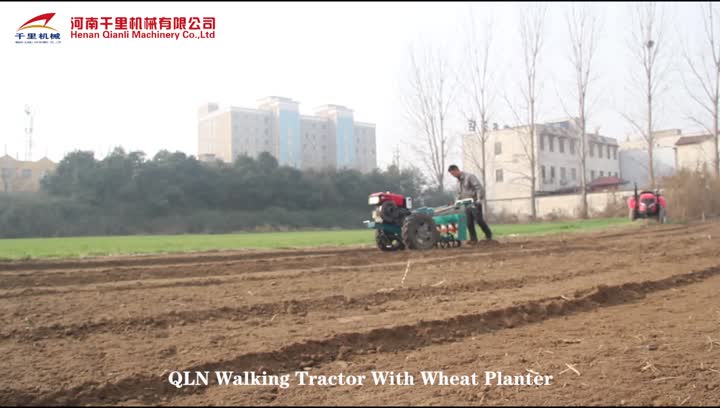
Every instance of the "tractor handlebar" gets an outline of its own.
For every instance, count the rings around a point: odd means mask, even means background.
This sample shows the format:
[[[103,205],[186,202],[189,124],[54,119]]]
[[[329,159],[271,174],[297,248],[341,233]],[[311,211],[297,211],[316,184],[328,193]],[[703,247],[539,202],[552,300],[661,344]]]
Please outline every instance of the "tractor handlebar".
[[[466,198],[468,199],[456,200],[453,204],[447,205],[449,206],[438,207],[433,210],[434,215],[443,215],[449,213],[456,212],[462,209],[463,210],[468,207],[474,204],[474,199],[470,198]]]

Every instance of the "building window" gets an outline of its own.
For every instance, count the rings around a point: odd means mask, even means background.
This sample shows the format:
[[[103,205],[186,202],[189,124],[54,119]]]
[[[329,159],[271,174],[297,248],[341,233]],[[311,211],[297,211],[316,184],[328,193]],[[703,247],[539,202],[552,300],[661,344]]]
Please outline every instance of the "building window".
[[[501,169],[497,169],[496,172],[496,182],[500,183],[503,182],[503,170]]]
[[[550,181],[551,183],[554,182],[555,178],[555,168],[556,167],[552,166],[550,168]]]
[[[502,154],[502,143],[500,142],[496,142],[495,145],[495,155],[499,155]]]
[[[611,147],[609,144],[607,147],[607,156],[605,156],[609,159],[611,156]]]
[[[617,160],[617,147],[613,147],[613,159],[616,160]]]
[[[571,140],[569,141],[570,149],[570,153],[574,155],[576,150],[575,149],[575,140]]]
[[[560,153],[564,153],[565,149],[564,148],[564,138],[559,138],[559,151]]]
[[[590,178],[592,182],[595,178],[595,171],[593,170],[591,170],[591,178]]]
[[[33,177],[32,176],[32,169],[22,169],[22,178],[26,178],[25,179]]]
[[[545,166],[541,166],[541,179],[544,184],[546,181],[546,173]]]
[[[545,139],[545,135],[540,135],[539,146],[540,144],[540,150],[543,151],[544,151]]]
[[[598,158],[602,158],[603,156],[603,148],[601,144],[598,144]]]
[[[604,177],[604,171],[600,171],[599,174],[600,177]]]
[[[577,173],[576,168],[571,168],[571,177],[573,181],[576,181],[577,179]]]
[[[551,136],[549,138],[549,151],[552,152],[554,151],[554,138],[555,137]]]
[[[594,148],[595,144],[594,143],[590,143],[589,146],[589,151],[590,157],[594,157]]]
[[[562,167],[560,169],[560,179],[564,181],[565,179],[566,181],[566,168]]]

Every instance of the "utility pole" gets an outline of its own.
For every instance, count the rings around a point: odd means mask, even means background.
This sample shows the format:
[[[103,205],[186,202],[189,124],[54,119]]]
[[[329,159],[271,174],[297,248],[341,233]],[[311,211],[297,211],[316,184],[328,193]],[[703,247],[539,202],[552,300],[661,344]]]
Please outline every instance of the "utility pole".
[[[30,105],[25,105],[24,111],[26,115],[26,128],[25,126],[26,145],[25,160],[29,162],[32,161],[32,154],[33,142],[32,138],[33,132],[33,125],[34,113],[33,113]]]

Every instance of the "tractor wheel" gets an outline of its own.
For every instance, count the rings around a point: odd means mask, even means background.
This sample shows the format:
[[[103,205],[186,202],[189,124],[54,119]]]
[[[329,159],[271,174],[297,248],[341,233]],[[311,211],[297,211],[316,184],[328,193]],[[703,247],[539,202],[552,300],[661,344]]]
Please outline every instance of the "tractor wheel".
[[[661,224],[665,224],[667,223],[667,219],[666,210],[665,208],[660,208],[658,215],[658,222]]]
[[[398,238],[394,239],[390,237],[381,230],[376,230],[375,236],[376,242],[377,247],[383,251],[393,251],[400,250],[404,249],[404,245]]]
[[[440,234],[432,217],[428,215],[420,213],[414,213],[405,218],[402,228],[402,243],[409,249],[425,250],[434,248],[440,239]]]

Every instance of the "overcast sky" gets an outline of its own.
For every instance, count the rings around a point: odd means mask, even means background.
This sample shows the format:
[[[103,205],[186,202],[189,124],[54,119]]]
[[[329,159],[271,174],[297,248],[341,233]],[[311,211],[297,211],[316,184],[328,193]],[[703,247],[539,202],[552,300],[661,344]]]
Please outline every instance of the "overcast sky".
[[[522,5],[514,3],[183,3],[42,3],[3,3],[0,7],[0,54],[2,58],[0,80],[0,148],[23,158],[24,104],[31,104],[36,111],[34,159],[47,155],[55,161],[74,149],[94,150],[100,159],[113,145],[154,155],[160,148],[197,154],[197,106],[207,101],[254,108],[256,100],[269,95],[288,96],[300,102],[300,113],[310,114],[316,106],[329,103],[345,105],[354,110],[356,120],[376,123],[379,165],[384,166],[392,160],[392,149],[412,139],[412,130],[404,120],[400,99],[401,82],[406,69],[408,43],[428,40],[445,51],[455,67],[459,67],[469,16],[494,16],[498,67],[504,74],[497,83],[512,98],[517,97],[519,57],[518,10]],[[599,98],[590,123],[605,135],[623,140],[632,129],[619,112],[640,106],[642,101],[628,95],[629,70],[638,69],[627,48],[631,22],[628,3],[596,3],[595,8],[604,21],[596,65],[599,77],[593,90]],[[71,16],[216,17],[216,39],[202,40],[132,39],[70,39]],[[541,59],[542,94],[538,119],[551,120],[566,116],[557,96],[566,95],[571,82],[563,3],[550,3],[546,40]],[[670,75],[659,127],[697,128],[684,118],[695,110],[677,76]],[[62,44],[32,45],[14,43],[17,28],[31,17],[48,12],[58,13],[49,23],[62,33]],[[668,40],[674,40],[678,31],[694,39],[703,29],[697,3],[663,3],[668,21]],[[500,124],[513,122],[503,98],[497,98],[496,120]],[[465,121],[453,122],[452,132],[462,131]],[[401,146],[402,158],[411,153]]]

